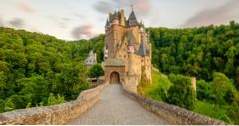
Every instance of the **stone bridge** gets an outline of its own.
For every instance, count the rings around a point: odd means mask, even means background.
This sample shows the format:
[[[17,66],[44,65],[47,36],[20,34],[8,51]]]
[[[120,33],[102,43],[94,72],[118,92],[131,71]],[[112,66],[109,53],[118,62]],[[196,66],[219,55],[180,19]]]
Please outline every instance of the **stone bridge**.
[[[95,88],[87,90],[82,92],[78,98],[74,101],[68,102],[63,104],[50,106],[38,107],[17,110],[0,114],[0,125],[3,124],[87,124],[85,125],[108,124],[156,124],[224,124],[224,122],[220,121],[198,114],[192,112],[182,108],[172,105],[167,104],[162,102],[157,102],[137,95],[124,89],[120,84],[104,84]]]
[[[120,125],[126,124],[130,125],[131,124],[142,124],[146,125],[153,124],[168,124],[168,122],[158,117],[154,114],[148,111],[141,106],[135,101],[129,98],[124,92],[120,84],[111,84],[104,89],[100,97],[100,101],[91,109],[87,112],[85,113],[81,116],[75,119],[68,123],[69,124],[75,124],[94,125],[101,124],[105,125],[108,124],[112,125],[117,124],[122,124]]]

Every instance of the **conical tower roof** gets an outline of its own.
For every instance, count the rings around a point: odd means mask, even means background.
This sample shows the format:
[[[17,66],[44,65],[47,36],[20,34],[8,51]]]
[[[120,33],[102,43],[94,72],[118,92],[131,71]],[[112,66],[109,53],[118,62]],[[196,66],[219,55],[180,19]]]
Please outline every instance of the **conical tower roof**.
[[[132,11],[128,19],[128,24],[129,26],[133,26],[138,25],[138,22],[133,9],[132,10]]]
[[[146,56],[147,54],[147,50],[146,46],[144,42],[141,42],[140,45],[138,52],[139,55],[142,56]]]
[[[105,27],[109,26],[109,19],[107,19],[105,26]]]

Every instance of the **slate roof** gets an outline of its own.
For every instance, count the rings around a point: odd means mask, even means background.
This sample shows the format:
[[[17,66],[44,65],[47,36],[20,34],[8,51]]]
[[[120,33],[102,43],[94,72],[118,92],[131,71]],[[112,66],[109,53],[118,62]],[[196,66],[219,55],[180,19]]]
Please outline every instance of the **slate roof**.
[[[106,25],[106,27],[109,26],[109,19],[107,19],[105,27]]]
[[[139,55],[142,56],[146,56],[147,54],[147,50],[146,46],[144,42],[141,42],[140,45],[138,52]]]
[[[134,11],[132,9],[132,11],[128,19],[128,25],[131,26],[135,26],[139,24],[135,15]]]

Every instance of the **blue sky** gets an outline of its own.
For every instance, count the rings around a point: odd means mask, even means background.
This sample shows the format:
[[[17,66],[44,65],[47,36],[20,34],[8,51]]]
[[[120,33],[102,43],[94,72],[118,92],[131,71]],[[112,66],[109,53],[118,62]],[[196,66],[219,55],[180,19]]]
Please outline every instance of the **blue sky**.
[[[0,26],[17,28],[20,29],[25,29],[29,31],[38,32],[55,36],[58,38],[68,40],[73,40],[85,38],[89,38],[104,32],[104,27],[108,12],[121,8],[125,9],[127,17],[131,10],[130,5],[134,5],[134,9],[139,21],[141,20],[145,23],[146,27],[160,27],[177,28],[201,26],[213,24],[225,24],[232,20],[239,21],[239,0],[0,0]]]

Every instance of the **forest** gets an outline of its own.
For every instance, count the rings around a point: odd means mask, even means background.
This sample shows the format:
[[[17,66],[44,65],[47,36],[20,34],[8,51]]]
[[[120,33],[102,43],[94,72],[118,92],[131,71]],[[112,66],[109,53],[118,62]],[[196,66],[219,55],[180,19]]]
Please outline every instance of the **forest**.
[[[239,24],[233,21],[226,25],[222,25],[216,26],[212,25],[203,27],[174,29],[164,28],[146,28],[150,33],[150,41],[152,44],[152,63],[155,68],[152,75],[153,81],[152,85],[145,87],[143,95],[150,97],[156,100],[163,101],[183,107],[233,124],[239,124],[239,52]],[[94,50],[97,54],[97,59],[98,63],[103,61],[104,34],[88,40],[64,41],[51,36],[38,33],[33,33],[22,30],[16,30],[8,28],[0,28],[0,112],[8,111],[21,108],[36,106],[56,104],[75,99],[81,91],[91,87],[85,79],[90,75],[82,63],[90,50]],[[196,94],[190,92],[190,77],[196,77]],[[95,73],[96,68],[90,72]],[[92,74],[89,76],[96,76]]]
[[[149,28],[150,33],[151,37],[150,38],[153,45],[153,59],[152,61],[155,67],[159,68],[164,73],[176,73],[174,74],[182,73],[190,76],[194,76],[198,79],[203,79],[208,81],[212,79],[213,72],[220,72],[226,74],[229,78],[233,80],[234,85],[239,88],[239,39],[239,24],[233,21],[228,25],[212,26],[196,28],[178,29],[156,28]]]
[[[69,42],[57,39],[51,36],[38,33],[33,33],[22,30],[16,30],[8,28],[0,28],[0,112],[10,111],[16,109],[38,106],[56,104],[75,99],[79,94],[83,90],[90,88],[89,84],[86,80],[88,76],[86,68],[83,63],[84,60],[88,54],[89,50],[99,48],[104,48],[96,44],[101,42],[94,42],[94,43],[84,40],[76,42]],[[95,41],[99,41],[102,37],[98,37]]]
[[[238,93],[239,85],[239,24],[233,21],[232,21],[227,25],[214,26],[212,25],[205,27],[177,29],[159,28],[148,28],[150,35],[150,42],[151,40],[153,50],[152,55],[152,65],[160,70],[157,73],[153,72],[153,79],[154,83],[150,86],[146,88],[146,95],[157,100],[162,100],[171,104],[175,104],[193,111],[207,115],[230,123],[239,124],[239,91]],[[190,86],[190,77],[196,77],[196,95],[187,87]],[[154,81],[155,79],[160,80],[160,82]]]

